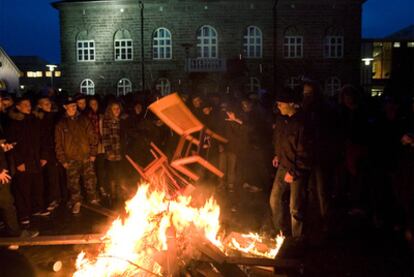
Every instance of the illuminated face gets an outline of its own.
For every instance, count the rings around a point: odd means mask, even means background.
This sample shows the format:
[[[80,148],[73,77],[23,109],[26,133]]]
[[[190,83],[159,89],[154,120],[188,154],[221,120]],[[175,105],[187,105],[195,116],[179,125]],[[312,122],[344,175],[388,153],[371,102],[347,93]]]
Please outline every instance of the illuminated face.
[[[42,99],[38,102],[38,107],[42,110],[46,112],[51,112],[52,110],[52,104],[50,100],[46,98]]]
[[[13,106],[14,102],[11,98],[4,98],[6,99],[2,99],[3,110],[4,109],[6,109],[12,106]]]
[[[202,110],[205,115],[209,115],[211,113],[212,109],[212,107],[204,107],[203,110]]]
[[[142,109],[143,109],[141,104],[139,103],[137,104],[136,104],[134,108],[135,112],[137,115],[142,113]]]
[[[312,96],[314,92],[312,86],[308,85],[310,84],[305,84],[303,88],[303,95],[306,96]]]
[[[202,99],[199,97],[195,97],[192,101],[193,106],[196,108],[200,108],[202,103]]]
[[[17,103],[16,107],[18,110],[19,111],[24,114],[30,114],[31,112],[31,102],[28,100],[25,100],[21,101],[18,105]]]
[[[115,118],[119,118],[119,117],[121,113],[121,109],[120,105],[116,104],[113,104],[111,107],[111,109],[112,113]]]
[[[292,107],[292,104],[288,103],[281,102],[277,102],[277,107],[282,115],[288,115],[288,114]]]
[[[78,99],[80,100],[76,100],[78,101],[76,102],[79,109],[81,111],[85,110],[87,105],[86,103],[86,99]]]
[[[90,107],[92,111],[97,112],[99,107],[99,104],[97,100],[95,99],[91,99],[89,102],[89,107]]]
[[[77,104],[73,103],[65,105],[64,106],[64,107],[68,116],[71,117],[75,116],[77,111]]]

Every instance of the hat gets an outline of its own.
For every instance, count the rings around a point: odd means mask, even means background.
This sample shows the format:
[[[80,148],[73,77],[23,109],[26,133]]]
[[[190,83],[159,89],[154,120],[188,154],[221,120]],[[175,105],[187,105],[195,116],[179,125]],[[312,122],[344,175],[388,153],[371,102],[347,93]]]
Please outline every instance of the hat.
[[[64,105],[75,104],[76,104],[77,99],[76,99],[73,97],[67,97],[64,102]]]
[[[289,103],[299,103],[301,102],[300,95],[298,92],[288,87],[284,87],[276,93],[276,102]]]
[[[78,93],[73,97],[75,101],[81,100],[82,99],[86,99],[86,96],[85,95],[81,93]]]

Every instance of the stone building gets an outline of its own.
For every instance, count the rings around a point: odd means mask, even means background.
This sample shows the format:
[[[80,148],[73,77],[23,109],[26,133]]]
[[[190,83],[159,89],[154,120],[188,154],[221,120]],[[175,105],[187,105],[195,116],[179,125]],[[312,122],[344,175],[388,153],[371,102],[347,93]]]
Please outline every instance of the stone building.
[[[4,50],[0,47],[0,91],[16,92],[19,88],[19,83],[20,71]]]
[[[61,51],[62,87],[72,93],[81,92],[90,94],[125,93],[132,91],[141,91],[145,82],[145,90],[158,91],[163,94],[171,91],[208,92],[240,91],[255,92],[262,90],[273,91],[276,85],[287,84],[293,87],[298,85],[302,76],[320,81],[328,94],[332,94],[344,83],[358,84],[360,75],[361,11],[363,0],[213,0],[170,0],[148,1],[129,0],[107,1],[66,0],[52,3],[60,13],[61,35]]]

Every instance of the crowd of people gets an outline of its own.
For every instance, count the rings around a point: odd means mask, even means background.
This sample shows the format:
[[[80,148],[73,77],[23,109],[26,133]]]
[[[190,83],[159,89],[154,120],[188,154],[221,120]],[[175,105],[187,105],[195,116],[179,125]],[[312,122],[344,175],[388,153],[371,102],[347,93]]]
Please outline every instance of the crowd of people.
[[[306,209],[309,198],[317,203],[324,230],[334,229],[336,214],[341,209],[351,216],[364,216],[370,219],[374,227],[398,229],[412,242],[414,198],[414,105],[409,101],[392,97],[368,98],[355,87],[348,85],[343,87],[336,97],[326,98],[316,81],[305,80],[299,89],[284,88],[277,91],[275,99],[268,93],[246,95],[234,93],[212,94],[179,94],[194,115],[209,128],[230,140],[225,145],[205,137],[204,155],[226,174],[223,178],[217,178],[202,171],[202,182],[210,183],[225,195],[241,190],[268,195],[275,233],[281,231],[294,237],[302,237],[306,229]],[[146,108],[156,97],[140,98],[133,94],[120,97],[109,95],[103,97],[78,94],[73,97],[62,97],[52,94],[33,94],[17,98],[2,93],[0,104],[1,115],[0,182],[0,207],[3,225],[9,236],[36,235],[28,227],[33,217],[48,217],[58,206],[67,205],[73,214],[80,214],[82,201],[115,207],[131,196],[131,189],[139,177],[124,159],[126,154],[139,163],[144,165],[151,161],[149,145],[152,141],[168,155],[172,155],[179,138]]]

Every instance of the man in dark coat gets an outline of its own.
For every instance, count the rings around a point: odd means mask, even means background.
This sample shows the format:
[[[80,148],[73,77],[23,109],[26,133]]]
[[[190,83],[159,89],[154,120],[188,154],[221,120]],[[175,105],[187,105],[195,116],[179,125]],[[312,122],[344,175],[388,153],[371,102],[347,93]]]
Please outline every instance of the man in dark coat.
[[[45,188],[48,207],[47,209],[50,211],[54,210],[58,205],[61,199],[60,187],[59,180],[59,171],[58,162],[56,158],[54,138],[54,134],[55,126],[57,122],[57,113],[52,111],[52,103],[49,97],[45,96],[41,97],[37,100],[37,107],[33,114],[40,120],[41,128],[45,134],[44,139],[42,143],[44,146],[45,155],[48,162],[43,168],[43,175],[45,183]]]
[[[16,106],[9,113],[10,120],[9,127],[7,131],[7,138],[9,142],[16,143],[12,155],[16,168],[16,172],[14,178],[14,190],[17,209],[21,223],[26,224],[30,223],[29,219],[31,215],[38,216],[46,216],[50,214],[45,208],[43,195],[44,191],[43,186],[42,168],[47,164],[47,159],[43,142],[45,133],[42,131],[39,119],[32,114],[31,101],[27,98],[21,98],[16,101]]]
[[[308,135],[304,115],[298,107],[300,97],[296,96],[295,92],[285,87],[276,97],[277,104],[280,114],[276,122],[274,139],[275,153],[273,164],[278,170],[274,181],[270,199],[270,204],[273,216],[273,220],[274,226],[277,232],[281,231],[286,234],[288,225],[284,220],[288,212],[285,208],[284,201],[285,197],[290,193],[290,212],[292,236],[299,239],[303,237],[304,213],[305,213],[307,193],[307,184],[311,166],[311,139]]]

